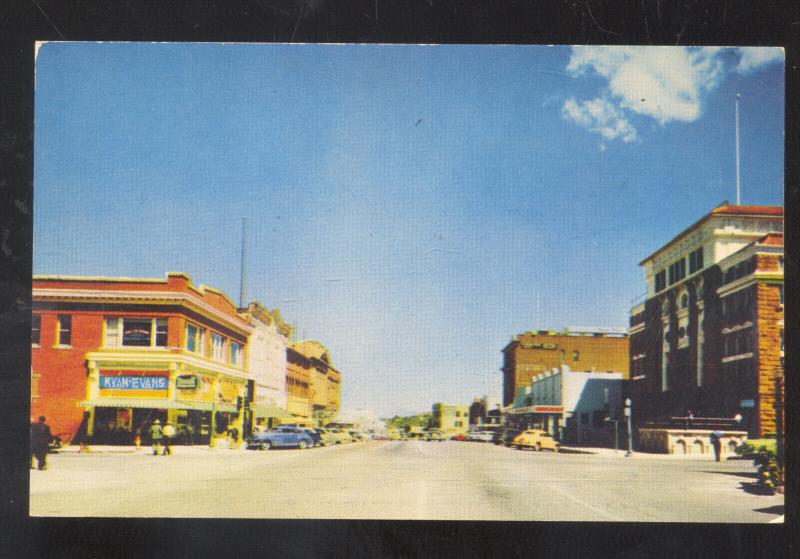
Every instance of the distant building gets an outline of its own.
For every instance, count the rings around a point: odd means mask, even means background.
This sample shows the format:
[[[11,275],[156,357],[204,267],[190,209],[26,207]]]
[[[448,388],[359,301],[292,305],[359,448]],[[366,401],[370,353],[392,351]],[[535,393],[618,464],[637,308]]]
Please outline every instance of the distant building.
[[[544,330],[523,333],[515,336],[503,350],[503,406],[511,404],[518,389],[529,385],[532,378],[561,365],[567,365],[573,370],[602,372],[606,371],[621,372],[627,379],[628,371],[628,340],[626,330],[607,328],[574,328],[561,333]]]
[[[625,375],[621,372],[605,372],[575,371],[563,364],[533,378],[529,386],[520,388],[508,413],[507,425],[518,428],[538,428],[546,430],[556,437],[568,442],[607,444],[612,443],[610,426],[606,418],[619,418],[622,414],[622,384]]]
[[[311,383],[312,367],[311,360],[290,345],[287,349],[287,375],[286,379],[287,401],[287,410],[293,417],[294,422],[311,425],[312,397]]]
[[[451,405],[440,403],[435,403],[432,407],[431,427],[444,431],[448,435],[467,434],[469,426],[469,405]]]
[[[277,310],[270,311],[257,302],[253,302],[245,309],[240,310],[240,314],[254,328],[248,343],[247,369],[254,386],[253,402],[248,402],[252,410],[251,417],[256,423],[272,424],[293,417],[287,411],[287,351],[288,339],[291,334],[291,328],[282,321]]]
[[[301,341],[292,344],[292,348],[306,358],[310,366],[311,395],[311,413],[316,423],[327,423],[335,419],[338,413],[340,405],[340,395],[341,373],[332,365],[328,350],[320,343],[316,341]]]
[[[46,415],[54,433],[69,441],[75,435],[99,442],[131,442],[134,433],[157,419],[172,422],[180,428],[191,427],[196,441],[208,442],[212,431],[223,434],[230,423],[241,425],[240,409],[247,394],[247,341],[253,328],[237,314],[235,305],[224,293],[206,286],[194,286],[187,274],[170,272],[165,279],[140,279],[113,277],[34,276],[32,284],[32,416]]]
[[[694,417],[732,418],[739,414],[743,417],[741,424],[752,438],[775,432],[775,379],[783,376],[783,253],[783,207],[721,205],[711,211],[642,261],[647,289],[642,301],[630,310],[630,363],[631,379],[628,395],[633,401],[633,422],[641,427],[648,423],[669,422],[671,417],[686,416],[690,410]]]
[[[485,397],[483,398],[476,398],[470,406],[469,409],[469,425],[470,427],[486,423],[487,411],[487,402]]]

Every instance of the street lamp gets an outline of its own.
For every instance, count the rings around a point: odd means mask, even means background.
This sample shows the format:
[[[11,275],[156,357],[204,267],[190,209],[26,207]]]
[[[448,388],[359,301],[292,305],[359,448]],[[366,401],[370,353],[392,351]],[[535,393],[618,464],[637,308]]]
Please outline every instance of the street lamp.
[[[631,419],[632,413],[632,403],[630,398],[626,398],[625,402],[625,406],[624,413],[627,419],[628,441],[628,449],[625,456],[628,457],[633,455],[632,446],[632,423]]]

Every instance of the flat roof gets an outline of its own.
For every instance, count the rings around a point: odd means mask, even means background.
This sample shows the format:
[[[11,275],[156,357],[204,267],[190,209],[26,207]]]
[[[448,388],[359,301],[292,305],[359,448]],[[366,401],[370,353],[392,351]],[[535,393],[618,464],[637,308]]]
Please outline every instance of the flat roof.
[[[674,237],[640,262],[640,266],[650,260],[667,247],[675,243],[698,228],[713,217],[720,216],[744,216],[767,217],[783,217],[784,213],[784,208],[780,206],[749,206],[724,204],[713,209],[694,223]]]

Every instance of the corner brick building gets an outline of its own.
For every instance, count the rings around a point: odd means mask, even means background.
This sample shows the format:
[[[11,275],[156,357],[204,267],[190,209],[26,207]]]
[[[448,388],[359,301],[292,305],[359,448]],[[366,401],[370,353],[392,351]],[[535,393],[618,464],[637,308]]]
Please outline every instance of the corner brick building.
[[[523,333],[513,337],[503,350],[503,406],[511,405],[519,388],[529,386],[532,378],[547,372],[562,365],[568,365],[573,371],[604,372],[623,372],[623,378],[628,379],[628,341],[626,332],[605,328],[585,328],[568,330],[562,333],[544,330]]]
[[[633,423],[638,427],[686,415],[690,410],[695,417],[730,419],[741,413],[742,427],[753,438],[775,433],[775,401],[776,379],[783,376],[783,207],[726,205],[714,209],[641,262],[647,283],[647,291],[643,301],[630,310],[630,381],[626,391],[633,403]]]

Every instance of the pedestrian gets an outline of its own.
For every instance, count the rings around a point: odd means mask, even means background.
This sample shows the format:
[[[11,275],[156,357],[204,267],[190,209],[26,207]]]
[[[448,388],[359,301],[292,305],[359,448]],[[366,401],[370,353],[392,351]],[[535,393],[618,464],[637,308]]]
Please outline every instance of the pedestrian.
[[[164,425],[162,432],[163,440],[163,450],[162,455],[172,454],[171,443],[176,434],[176,430],[174,426],[168,421]]]
[[[194,430],[191,424],[186,424],[185,430],[185,434],[186,440],[188,445],[191,446],[193,445],[193,440]]]
[[[722,433],[718,431],[716,431],[711,434],[711,440],[714,452],[716,462],[720,462],[721,457]]]
[[[160,446],[162,438],[162,428],[159,419],[156,419],[150,428],[150,435],[152,440],[153,450],[153,455],[158,455],[159,446]]]
[[[45,416],[40,416],[37,423],[31,424],[30,430],[31,469],[33,469],[33,459],[36,459],[38,470],[47,470],[46,459],[50,443],[53,439],[49,426],[47,425]]]
[[[230,441],[231,441],[229,447],[234,449],[238,449],[238,431],[236,427],[232,427],[229,431]]]
[[[134,443],[137,450],[140,449],[141,443],[141,427],[137,429],[134,438]]]

